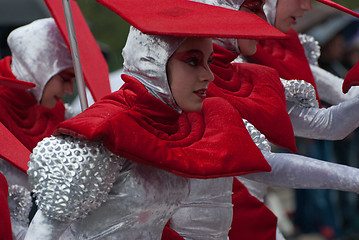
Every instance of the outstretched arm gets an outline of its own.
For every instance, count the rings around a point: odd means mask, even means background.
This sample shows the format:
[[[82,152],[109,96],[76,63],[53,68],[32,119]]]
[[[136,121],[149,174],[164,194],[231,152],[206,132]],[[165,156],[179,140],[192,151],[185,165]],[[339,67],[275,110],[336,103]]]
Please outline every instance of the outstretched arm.
[[[319,67],[320,66],[310,65],[316,84],[318,92],[320,99],[332,105],[335,105],[359,96],[359,87],[355,86],[350,89],[348,93],[344,94],[342,90],[343,79],[338,77],[327,71]]]
[[[275,187],[295,188],[316,189],[329,189],[354,192],[359,193],[359,169],[343,165],[323,161],[295,154],[277,153],[266,152],[262,151],[265,158],[272,167],[272,171],[268,173],[257,173],[245,175],[243,177]]]
[[[287,102],[287,110],[292,123],[294,132],[296,136],[315,139],[338,140],[345,138],[359,126],[359,111],[356,110],[359,108],[359,95],[349,100],[327,108],[319,108],[318,103],[315,97],[315,90],[312,85],[302,80],[282,80],[283,85],[285,90],[285,94]]]
[[[301,137],[316,139],[339,140],[343,139],[356,129],[359,125],[359,96],[342,103],[326,108],[318,108],[316,107],[304,108],[292,102],[287,102],[287,106],[293,127],[295,135]]]

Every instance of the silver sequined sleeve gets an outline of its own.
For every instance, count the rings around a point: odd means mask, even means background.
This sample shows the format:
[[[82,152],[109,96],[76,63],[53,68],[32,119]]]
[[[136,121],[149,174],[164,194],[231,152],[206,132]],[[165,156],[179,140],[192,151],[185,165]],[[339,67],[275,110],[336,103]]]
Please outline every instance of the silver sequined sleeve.
[[[345,191],[349,191],[359,193],[359,169],[342,165],[319,160],[294,154],[278,153],[262,152],[265,158],[272,167],[272,171],[268,173],[256,173],[243,176],[248,179],[267,184],[274,187],[296,188],[317,189],[331,189]]]
[[[81,217],[85,217],[87,213],[100,206],[105,201],[114,181],[118,175],[121,164],[124,160],[108,151],[101,143],[81,140],[67,136],[54,137],[46,138],[35,147],[30,157],[28,174],[33,190],[37,197],[37,203],[39,208],[44,215],[56,220],[69,222]]]
[[[287,110],[291,119],[295,135],[299,137],[303,137],[315,139],[338,140],[343,139],[359,126],[359,111],[356,111],[359,105],[359,96],[331,107],[327,108],[318,108],[318,104],[315,98],[315,94],[313,86],[301,80],[283,80],[282,82],[284,86],[287,103]]]

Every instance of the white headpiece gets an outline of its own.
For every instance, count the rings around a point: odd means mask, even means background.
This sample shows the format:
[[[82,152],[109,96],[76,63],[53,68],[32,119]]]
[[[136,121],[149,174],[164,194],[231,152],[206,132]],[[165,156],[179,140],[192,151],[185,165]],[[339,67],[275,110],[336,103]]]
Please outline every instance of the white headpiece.
[[[263,8],[267,18],[268,22],[273,26],[275,26],[276,13],[277,3],[278,0],[266,0],[266,2]]]
[[[55,75],[64,70],[73,66],[71,55],[53,18],[42,19],[37,20],[27,25],[18,28],[11,32],[7,39],[9,47],[11,51],[12,57],[11,69],[16,78],[23,81],[31,82],[36,84],[36,86],[30,90],[38,102],[41,100],[44,88],[47,82]]]
[[[171,92],[166,72],[166,68],[168,60],[184,40],[184,37],[179,37],[156,35],[148,35],[131,26],[127,41],[122,53],[124,60],[123,68],[125,69],[123,73],[134,77],[142,83],[151,94],[170,106],[179,112],[181,112],[181,110],[176,103]]]

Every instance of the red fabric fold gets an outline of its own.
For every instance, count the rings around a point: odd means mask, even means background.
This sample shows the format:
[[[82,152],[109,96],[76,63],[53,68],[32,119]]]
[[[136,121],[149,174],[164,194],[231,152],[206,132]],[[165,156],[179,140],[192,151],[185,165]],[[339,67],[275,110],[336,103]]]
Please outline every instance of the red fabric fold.
[[[12,234],[10,216],[9,208],[8,203],[8,185],[6,179],[3,174],[0,173],[0,239],[12,240],[13,239]]]
[[[286,80],[293,80],[291,79],[304,80],[312,85],[316,90],[316,97],[319,102],[316,84],[313,76],[303,47],[299,40],[298,35],[292,28],[288,32],[289,39],[281,40],[260,40],[257,46],[257,52],[251,57],[256,63],[271,67],[275,69],[279,72],[280,77]]]
[[[36,145],[40,141],[45,137],[49,137],[57,125],[57,124],[64,120],[65,116],[65,110],[63,102],[58,102],[54,108],[50,109],[45,108],[38,104],[34,97],[26,90],[22,89],[5,87],[6,86],[0,86],[0,121],[25,147],[31,151]],[[7,78],[16,79],[16,78],[12,73],[10,68],[11,58],[10,56],[0,60],[0,75]]]
[[[257,128],[260,132],[264,134],[268,140],[277,145],[288,149],[296,153],[296,147],[293,129],[286,108],[286,103],[283,86],[279,79],[278,73],[274,69],[263,66],[259,66],[255,64],[243,63],[231,63],[238,55],[226,49],[214,44],[214,62],[210,65],[216,79],[210,85],[207,91],[208,96],[213,97],[220,97],[225,99],[234,105],[242,117],[246,119]]]
[[[29,157],[31,153],[0,121],[0,158],[1,158],[11,163],[16,167],[25,173],[26,173],[28,168],[27,164],[29,160]]]
[[[347,93],[352,86],[356,86],[359,85],[359,62],[354,65],[347,74],[345,78],[343,83],[342,88],[343,93]]]
[[[252,172],[269,171],[270,167],[265,160],[263,156],[250,137],[243,123],[242,118],[233,106],[222,98],[209,98],[204,101],[202,112],[196,113],[184,113],[180,114],[164,103],[151,95],[140,82],[129,76],[123,75],[124,85],[120,90],[109,95],[93,105],[81,114],[60,124],[55,134],[68,134],[82,139],[99,140],[103,141],[105,146],[112,152],[133,161],[163,169],[176,174],[187,177],[205,178],[231,176],[240,175]]]
[[[247,189],[241,182],[234,178],[233,189],[232,201],[234,205],[233,210],[233,219],[231,229],[229,233],[229,238],[232,240],[242,239],[271,240],[275,240],[276,238],[277,217],[266,207],[264,203],[260,201],[249,193]]]

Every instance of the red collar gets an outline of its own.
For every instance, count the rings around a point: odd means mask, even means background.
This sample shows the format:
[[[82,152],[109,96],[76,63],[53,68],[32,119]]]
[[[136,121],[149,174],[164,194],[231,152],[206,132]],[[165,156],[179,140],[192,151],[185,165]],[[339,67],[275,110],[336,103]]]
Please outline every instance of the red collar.
[[[129,160],[163,169],[176,174],[187,177],[205,178],[240,175],[251,172],[266,171],[271,170],[263,156],[250,137],[237,111],[225,100],[218,98],[209,98],[204,101],[203,110],[198,113],[184,113],[180,114],[150,94],[140,82],[129,76],[123,75],[124,85],[120,90],[109,95],[93,105],[81,114],[74,118],[60,124],[56,134],[68,134],[79,138],[91,140],[101,140],[110,151]]]
[[[214,61],[211,68],[215,76],[214,82],[210,84],[207,93],[209,97],[220,97],[225,99],[232,103],[236,108],[241,116],[246,119],[257,128],[260,132],[264,134],[268,140],[279,146],[287,148],[294,152],[296,151],[294,135],[290,119],[287,112],[283,86],[276,71],[270,68],[247,63],[230,63],[235,59],[237,55],[217,45],[214,45]]]

